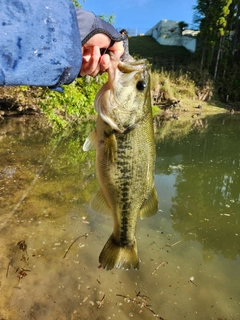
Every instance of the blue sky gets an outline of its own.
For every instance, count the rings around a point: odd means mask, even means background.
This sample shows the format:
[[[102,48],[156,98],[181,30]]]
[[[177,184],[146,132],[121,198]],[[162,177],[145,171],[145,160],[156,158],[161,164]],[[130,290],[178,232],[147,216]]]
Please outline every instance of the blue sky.
[[[93,12],[97,15],[103,15],[108,16],[115,14],[116,17],[114,27],[117,28],[122,28],[136,30],[141,33],[145,32],[161,20],[163,19],[181,21],[188,23],[190,28],[192,26],[193,14],[193,6],[197,4],[197,0],[181,0],[183,1],[175,0],[84,0],[79,1],[85,9]]]

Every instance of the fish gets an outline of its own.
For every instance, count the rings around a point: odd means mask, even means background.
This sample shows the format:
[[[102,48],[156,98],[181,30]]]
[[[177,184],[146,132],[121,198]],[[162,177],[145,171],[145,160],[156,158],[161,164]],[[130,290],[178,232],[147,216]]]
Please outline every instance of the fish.
[[[136,237],[137,220],[155,215],[158,210],[158,197],[154,182],[154,172],[156,152],[155,148],[152,111],[150,93],[150,84],[149,65],[147,60],[121,61],[112,54],[109,55],[111,63],[108,72],[108,82],[100,89],[95,98],[95,108],[98,114],[96,124],[96,128],[87,138],[83,146],[84,151],[96,149],[96,165],[97,175],[100,187],[98,191],[91,201],[91,208],[96,212],[113,216],[113,231],[102,250],[99,257],[99,262],[102,268],[109,270],[114,268],[129,269],[139,269],[139,258]]]

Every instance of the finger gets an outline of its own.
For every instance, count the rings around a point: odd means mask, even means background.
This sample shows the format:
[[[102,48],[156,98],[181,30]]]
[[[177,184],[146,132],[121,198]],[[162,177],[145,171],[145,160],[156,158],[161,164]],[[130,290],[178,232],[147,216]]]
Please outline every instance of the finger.
[[[99,73],[100,69],[99,62],[100,56],[101,58],[99,47],[95,46],[94,46],[83,52],[82,65],[81,70],[80,72],[81,76],[88,75],[95,76]]]
[[[98,33],[91,37],[84,46],[85,47],[92,47],[96,45],[101,48],[106,48],[108,47],[110,43],[110,39],[107,35],[102,33]]]
[[[102,55],[99,61],[100,68],[101,72],[105,72],[109,67],[110,63],[110,58],[109,54],[106,54]]]
[[[108,48],[108,50],[112,51],[116,57],[120,58],[123,55],[124,51],[123,43],[121,42],[115,42],[113,46]]]

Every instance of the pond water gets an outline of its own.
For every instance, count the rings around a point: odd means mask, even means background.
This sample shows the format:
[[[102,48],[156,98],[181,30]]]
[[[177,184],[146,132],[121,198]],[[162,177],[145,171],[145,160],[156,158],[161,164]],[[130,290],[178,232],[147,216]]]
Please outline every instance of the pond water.
[[[239,144],[240,128],[238,115],[219,115],[201,120],[180,124],[169,121],[156,129],[156,143],[157,157],[155,178],[159,201],[159,211],[155,216],[138,222],[137,231],[138,248],[141,261],[140,269],[126,271],[115,269],[108,271],[99,268],[98,256],[112,231],[112,218],[99,215],[91,211],[89,205],[92,195],[99,189],[95,173],[95,152],[84,153],[81,149],[84,139],[91,130],[91,123],[78,134],[59,136],[54,135],[43,120],[27,118],[9,120],[0,122],[0,316],[0,320],[63,320],[92,319],[96,320],[155,319],[174,320],[193,319],[240,320],[240,209],[240,151]]]

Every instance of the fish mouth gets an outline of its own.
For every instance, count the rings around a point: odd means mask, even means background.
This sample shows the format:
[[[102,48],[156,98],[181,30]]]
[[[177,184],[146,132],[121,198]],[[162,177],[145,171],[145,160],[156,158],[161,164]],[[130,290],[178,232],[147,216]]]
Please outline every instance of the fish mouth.
[[[135,74],[136,73],[140,71],[144,71],[148,68],[149,64],[147,60],[148,59],[134,60],[135,59],[128,61],[122,61],[118,58],[111,52],[109,52],[111,62],[110,66],[108,70],[108,80],[110,84],[110,86],[115,79],[116,79],[116,75],[118,71],[122,72],[122,73],[131,75],[128,79],[126,76],[126,81],[129,81]]]
[[[129,83],[135,78],[136,74],[142,74],[142,78],[144,78],[144,74],[148,71],[149,67],[149,63],[146,59],[126,61],[122,61],[113,54],[114,53],[109,52],[110,58],[110,65],[108,71],[108,82],[101,88],[96,97],[94,102],[95,108],[97,112],[104,121],[109,124],[111,128],[121,133],[126,130],[126,126],[122,124],[120,118],[125,115],[126,118],[132,111],[127,110],[123,108],[121,103],[119,100],[119,94],[114,94],[118,91],[117,88],[119,87],[124,88],[128,87]],[[117,116],[115,110],[118,110],[118,114]],[[116,117],[119,118],[116,122]]]

